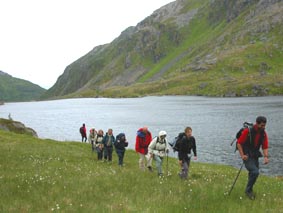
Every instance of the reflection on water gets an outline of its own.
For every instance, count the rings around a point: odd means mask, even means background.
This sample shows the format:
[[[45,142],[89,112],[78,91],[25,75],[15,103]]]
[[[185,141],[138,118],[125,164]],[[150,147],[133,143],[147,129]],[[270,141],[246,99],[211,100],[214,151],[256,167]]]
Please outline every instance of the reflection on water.
[[[79,127],[82,123],[86,123],[87,129],[94,127],[105,131],[109,128],[113,129],[115,134],[125,132],[130,143],[130,148],[134,148],[135,136],[137,129],[145,125],[149,127],[153,136],[156,136],[160,130],[166,130],[168,134],[168,139],[171,140],[180,132],[184,130],[185,126],[191,126],[197,141],[198,160],[202,162],[222,163],[239,167],[241,163],[238,153],[234,153],[234,148],[229,145],[244,121],[254,122],[257,115],[263,115],[268,118],[267,131],[270,142],[270,165],[260,165],[263,173],[273,175],[283,175],[282,167],[283,149],[282,150],[283,131],[281,131],[283,116],[283,97],[229,98],[217,98],[176,96],[165,96],[163,97],[153,97],[122,99],[109,99],[105,98],[93,99],[74,99],[51,101],[19,103],[8,103],[0,107],[0,117],[7,118],[10,112],[13,119],[21,121],[36,130],[40,138],[49,138],[64,141],[80,141]]]

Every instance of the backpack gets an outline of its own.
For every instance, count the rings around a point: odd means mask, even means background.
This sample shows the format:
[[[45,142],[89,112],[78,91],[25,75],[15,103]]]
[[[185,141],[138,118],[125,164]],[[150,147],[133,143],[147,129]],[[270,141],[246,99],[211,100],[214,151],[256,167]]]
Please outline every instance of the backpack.
[[[123,149],[121,150],[126,149],[124,148],[128,146],[128,145],[127,141],[126,143],[126,137],[124,133],[121,133],[116,136],[116,141],[115,139],[114,145],[116,149]],[[122,136],[123,138],[124,136],[125,140],[124,141],[120,141]]]
[[[248,128],[249,130],[248,137],[251,137],[251,133],[250,135],[251,130],[253,127],[253,123],[245,122],[243,123],[243,127],[237,132],[234,140],[232,141],[231,145],[231,147],[236,140],[235,151],[233,152],[236,152],[238,150],[237,145],[237,140],[240,138],[243,131],[243,130]],[[251,138],[250,139],[251,141]]]
[[[181,141],[183,137],[185,134],[186,133],[179,133],[178,136],[176,136],[173,140],[173,141],[168,143],[172,148],[174,152],[178,151],[176,152],[180,151],[180,149]]]
[[[80,134],[84,134],[84,130],[83,127],[79,127],[81,128],[79,130]]]

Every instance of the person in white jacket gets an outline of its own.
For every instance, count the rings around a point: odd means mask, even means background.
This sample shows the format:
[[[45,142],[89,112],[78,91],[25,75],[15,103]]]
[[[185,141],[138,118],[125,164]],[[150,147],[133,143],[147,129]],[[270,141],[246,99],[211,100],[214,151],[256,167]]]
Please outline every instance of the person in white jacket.
[[[158,176],[163,176],[162,167],[163,160],[165,156],[165,155],[169,153],[169,147],[166,138],[167,133],[166,132],[162,130],[161,132],[160,130],[158,137],[155,137],[150,143],[148,150],[150,157],[154,159],[155,160],[158,174]]]

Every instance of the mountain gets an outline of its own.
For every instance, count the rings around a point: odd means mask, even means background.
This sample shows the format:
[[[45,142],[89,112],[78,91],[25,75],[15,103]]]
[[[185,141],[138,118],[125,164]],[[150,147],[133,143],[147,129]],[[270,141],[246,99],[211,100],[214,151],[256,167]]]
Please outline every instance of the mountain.
[[[9,101],[7,102],[16,101],[29,101],[39,99],[39,98],[46,90],[37,85],[34,84],[28,81],[12,77],[12,76],[8,74],[1,71],[0,72],[0,102],[3,101]]]
[[[98,46],[82,57],[68,66],[52,88],[47,91],[42,98],[75,97],[93,97],[98,96],[121,97],[170,94],[224,96],[258,96],[283,94],[283,15],[283,1],[278,0],[178,0],[161,7],[134,27],[130,27],[122,32],[120,36],[108,44]]]

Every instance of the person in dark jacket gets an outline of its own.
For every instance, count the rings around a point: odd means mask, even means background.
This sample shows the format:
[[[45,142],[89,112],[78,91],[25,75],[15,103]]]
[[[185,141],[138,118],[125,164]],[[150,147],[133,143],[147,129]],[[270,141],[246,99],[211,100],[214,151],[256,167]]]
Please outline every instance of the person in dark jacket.
[[[259,162],[258,158],[263,156],[259,150],[261,146],[263,152],[264,160],[264,164],[267,164],[269,162],[268,155],[268,139],[267,135],[265,131],[265,127],[268,120],[263,116],[258,116],[256,119],[256,124],[250,129],[248,128],[244,129],[241,135],[238,139],[237,143],[237,147],[240,155],[245,165],[245,166],[249,173],[248,176],[248,182],[245,191],[246,195],[252,200],[256,199],[253,191],[253,187],[259,175]]]
[[[79,131],[80,129],[80,133],[82,138],[82,142],[86,142],[87,140],[87,138],[86,127],[84,123],[83,124],[80,128]]]
[[[178,148],[178,155],[179,163],[181,167],[181,171],[180,171],[179,175],[181,179],[187,179],[188,177],[189,170],[191,158],[191,150],[193,150],[194,158],[194,160],[198,160],[197,159],[196,142],[194,136],[192,136],[192,128],[190,127],[186,127],[184,133],[179,133],[182,134],[180,142],[177,144]]]
[[[112,129],[108,129],[108,130],[104,137],[103,137],[104,153],[104,160],[107,161],[107,159],[110,163],[112,161],[113,145],[115,141],[115,137],[113,135],[113,131]]]
[[[119,166],[123,166],[123,162],[125,151],[126,149],[124,148],[128,146],[128,141],[127,143],[126,137],[124,133],[121,133],[116,136],[116,140],[114,144],[116,152],[118,156],[118,164]]]

